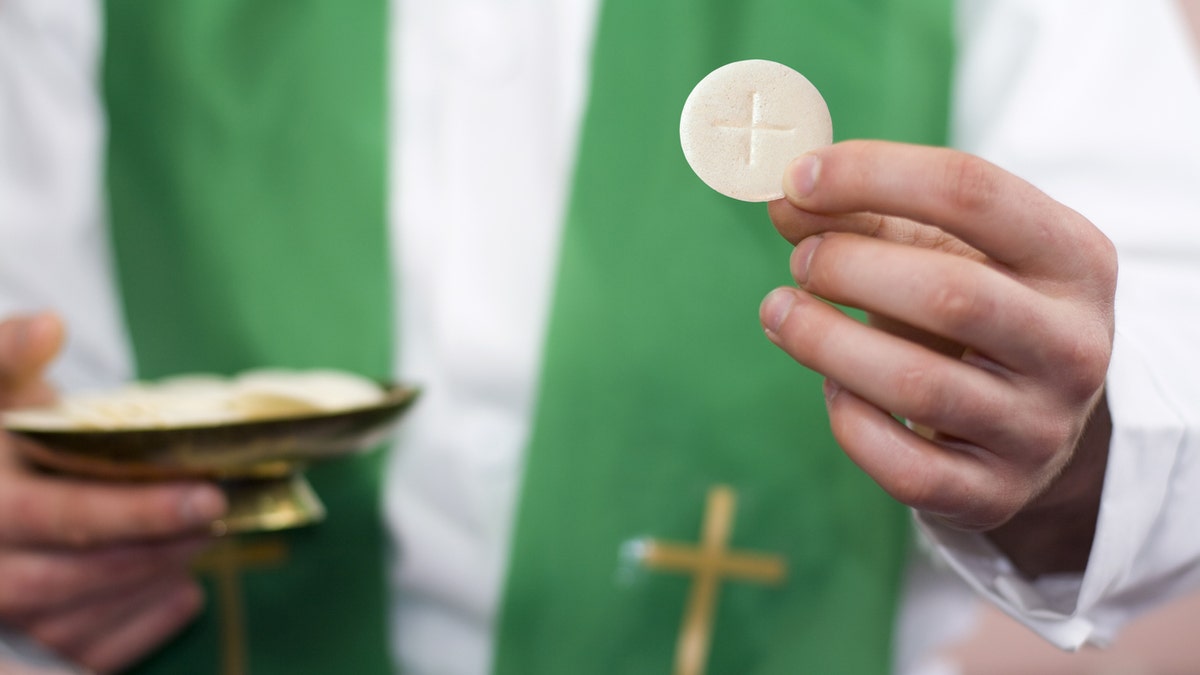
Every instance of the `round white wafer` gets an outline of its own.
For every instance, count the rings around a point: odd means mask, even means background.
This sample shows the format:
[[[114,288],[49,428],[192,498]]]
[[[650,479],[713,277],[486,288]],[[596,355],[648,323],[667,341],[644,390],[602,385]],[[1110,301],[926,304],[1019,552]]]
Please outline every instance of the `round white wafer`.
[[[698,83],[684,104],[680,125],[681,144],[688,163],[703,182],[720,193],[744,201],[769,201],[783,197],[782,182],[786,167],[796,156],[832,142],[832,122],[827,105],[815,86],[801,74],[779,63],[763,60],[748,60],[727,64],[709,74]]]

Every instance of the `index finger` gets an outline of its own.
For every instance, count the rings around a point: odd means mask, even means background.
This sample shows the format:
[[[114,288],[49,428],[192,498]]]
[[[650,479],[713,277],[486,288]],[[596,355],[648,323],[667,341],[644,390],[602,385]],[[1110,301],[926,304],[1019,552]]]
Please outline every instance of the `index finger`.
[[[7,465],[0,472],[0,545],[44,546],[78,548],[179,536],[206,528],[223,515],[227,507],[224,496],[216,486],[204,483],[139,484],[93,481],[37,474]]]
[[[1081,247],[1105,238],[1089,221],[1024,180],[980,158],[953,150],[878,141],[850,141],[814,150],[791,163],[784,178],[785,199],[796,207],[816,213],[870,213],[901,217],[933,225],[961,239],[995,261],[1019,271],[1061,276]]]

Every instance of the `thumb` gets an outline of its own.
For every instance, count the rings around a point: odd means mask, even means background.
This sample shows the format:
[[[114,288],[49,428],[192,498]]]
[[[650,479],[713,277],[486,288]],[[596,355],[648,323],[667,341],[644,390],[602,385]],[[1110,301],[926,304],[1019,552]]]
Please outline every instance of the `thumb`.
[[[61,349],[65,336],[65,329],[60,319],[54,313],[44,312],[35,315],[15,316],[0,322],[0,400],[5,406],[17,403],[41,402],[30,399],[44,398],[47,387],[43,377],[44,371]]]

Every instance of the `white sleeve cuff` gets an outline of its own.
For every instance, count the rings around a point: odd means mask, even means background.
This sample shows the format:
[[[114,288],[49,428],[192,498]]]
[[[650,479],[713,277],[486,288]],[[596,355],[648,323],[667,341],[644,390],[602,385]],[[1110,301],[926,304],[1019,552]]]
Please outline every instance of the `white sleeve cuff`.
[[[1082,579],[1077,576],[1056,577],[1053,583],[1031,582],[1022,578],[1007,559],[981,534],[954,530],[916,513],[915,518],[919,531],[931,548],[932,554],[952,569],[980,594],[1060,648],[1074,650],[1094,640],[1095,626],[1087,618],[1075,615],[1073,610]]]
[[[1122,626],[1137,615],[1200,584],[1200,538],[1194,535],[1200,512],[1200,442],[1200,415],[1179,403],[1188,400],[1179,387],[1188,381],[1178,352],[1162,342],[1172,332],[1152,329],[1155,322],[1145,315],[1136,326],[1137,338],[1118,329],[1108,380],[1109,405],[1113,418],[1113,431],[1097,529],[1087,569],[1083,575],[1053,575],[1032,581],[1021,576],[984,535],[954,530],[917,513],[916,521],[932,552],[988,600],[1062,649],[1075,650],[1087,643],[1102,645],[1111,641]],[[1137,339],[1150,337],[1148,345]]]

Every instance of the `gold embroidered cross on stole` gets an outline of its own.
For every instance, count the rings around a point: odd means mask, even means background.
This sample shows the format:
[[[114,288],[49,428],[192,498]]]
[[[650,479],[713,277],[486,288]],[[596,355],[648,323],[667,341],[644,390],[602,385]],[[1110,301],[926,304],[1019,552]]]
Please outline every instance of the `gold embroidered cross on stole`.
[[[719,586],[724,579],[733,579],[775,585],[782,583],[786,576],[785,562],[781,556],[764,553],[732,550],[728,548],[736,507],[736,495],[730,487],[718,484],[709,490],[699,545],[673,543],[649,539],[639,542],[639,557],[642,564],[649,569],[690,574],[693,580],[677,644],[674,671],[674,675],[703,675],[707,661]]]
[[[198,573],[211,575],[216,586],[221,637],[222,665],[220,675],[249,675],[247,660],[248,647],[244,606],[241,587],[240,574],[244,569],[280,566],[285,562],[287,555],[286,543],[280,538],[264,539],[250,543],[241,542],[236,536],[219,539],[214,546],[195,561],[193,567]]]

